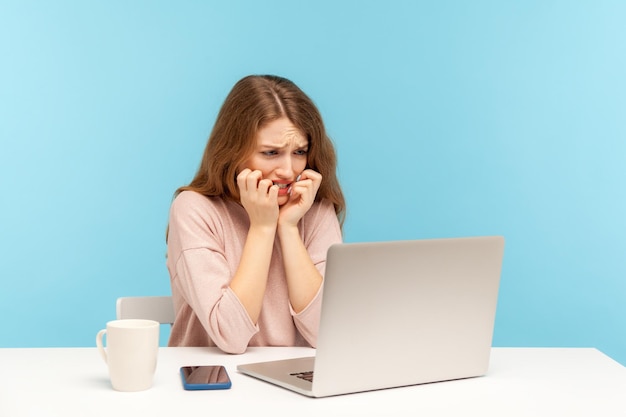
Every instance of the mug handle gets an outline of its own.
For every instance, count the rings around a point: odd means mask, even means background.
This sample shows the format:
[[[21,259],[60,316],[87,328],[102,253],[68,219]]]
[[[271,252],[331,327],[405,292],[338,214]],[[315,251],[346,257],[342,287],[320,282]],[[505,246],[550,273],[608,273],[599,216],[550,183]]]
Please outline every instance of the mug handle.
[[[96,344],[99,351],[105,363],[108,363],[108,358],[105,350],[103,346],[102,339],[106,332],[106,329],[102,329],[97,333],[96,340]]]

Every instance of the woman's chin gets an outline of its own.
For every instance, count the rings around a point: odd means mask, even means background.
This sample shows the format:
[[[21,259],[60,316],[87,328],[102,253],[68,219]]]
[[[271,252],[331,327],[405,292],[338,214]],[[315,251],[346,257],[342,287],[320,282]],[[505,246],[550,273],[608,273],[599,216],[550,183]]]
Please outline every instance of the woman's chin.
[[[281,206],[285,204],[289,201],[290,197],[289,195],[284,195],[286,196],[278,196],[277,202],[278,200],[278,205]]]

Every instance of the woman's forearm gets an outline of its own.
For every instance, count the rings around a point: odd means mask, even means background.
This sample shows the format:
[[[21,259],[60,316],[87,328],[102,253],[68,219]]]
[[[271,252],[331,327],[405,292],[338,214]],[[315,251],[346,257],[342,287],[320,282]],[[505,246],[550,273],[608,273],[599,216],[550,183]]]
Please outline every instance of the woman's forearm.
[[[297,314],[306,307],[316,295],[322,283],[323,278],[313,263],[296,226],[279,226],[278,231],[287,281],[289,297],[293,309]]]
[[[272,227],[251,227],[248,233],[239,265],[237,270],[229,286],[237,296],[246,309],[252,321],[257,324],[260,313],[267,283],[269,270],[276,230]]]

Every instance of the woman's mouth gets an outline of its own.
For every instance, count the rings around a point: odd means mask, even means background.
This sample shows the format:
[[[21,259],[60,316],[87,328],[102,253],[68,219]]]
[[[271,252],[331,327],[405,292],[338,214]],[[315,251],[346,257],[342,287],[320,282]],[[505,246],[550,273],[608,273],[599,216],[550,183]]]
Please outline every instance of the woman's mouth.
[[[278,194],[279,196],[288,195],[290,195],[292,182],[282,181],[273,181],[273,184],[279,187]]]

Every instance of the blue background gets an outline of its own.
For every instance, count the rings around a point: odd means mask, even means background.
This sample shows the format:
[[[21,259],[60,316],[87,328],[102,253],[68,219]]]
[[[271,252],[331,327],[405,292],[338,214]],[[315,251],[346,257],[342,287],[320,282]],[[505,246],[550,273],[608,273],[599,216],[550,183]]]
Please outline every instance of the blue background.
[[[593,346],[626,364],[626,3],[620,1],[320,1],[248,1],[0,1],[0,249],[2,289],[0,293],[0,347],[59,346],[93,346],[95,334],[113,315],[117,296],[170,294],[169,279],[165,266],[165,231],[172,192],[193,177],[217,112],[228,91],[239,78],[252,73],[275,73],[292,79],[317,102],[339,153],[339,173],[349,204],[344,240],[356,241],[500,234],[507,239],[494,341],[497,346]]]

